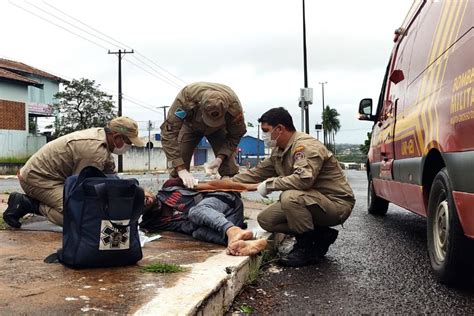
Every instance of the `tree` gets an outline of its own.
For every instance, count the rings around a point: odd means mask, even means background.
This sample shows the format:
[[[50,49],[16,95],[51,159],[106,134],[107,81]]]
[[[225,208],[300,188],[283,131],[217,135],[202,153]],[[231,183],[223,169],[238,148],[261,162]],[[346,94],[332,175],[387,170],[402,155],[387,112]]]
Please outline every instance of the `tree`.
[[[323,127],[326,132],[325,136],[326,136],[325,142],[330,150],[335,151],[335,137],[336,133],[340,130],[341,124],[340,126],[340,121],[338,118],[340,115],[336,109],[332,108],[331,109],[329,105],[325,107],[323,114]]]
[[[112,119],[116,116],[112,96],[105,93],[99,90],[99,85],[95,86],[95,81],[83,78],[79,80],[74,79],[70,82],[66,84],[64,91],[56,93],[55,98],[59,101],[53,105],[53,109],[57,116],[55,124],[55,129],[54,136],[57,137],[79,130],[95,127],[103,127]]]
[[[363,144],[359,146],[361,152],[365,155],[367,155],[370,148],[371,138],[372,132],[368,132],[367,134],[367,138]]]

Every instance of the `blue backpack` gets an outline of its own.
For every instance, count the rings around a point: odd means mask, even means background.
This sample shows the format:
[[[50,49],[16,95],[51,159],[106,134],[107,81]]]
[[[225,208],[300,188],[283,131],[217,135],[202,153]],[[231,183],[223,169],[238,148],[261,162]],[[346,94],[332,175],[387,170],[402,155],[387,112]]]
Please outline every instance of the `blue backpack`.
[[[143,258],[138,229],[138,221],[144,210],[144,190],[140,188],[136,179],[120,179],[116,177],[108,177],[101,171],[94,167],[86,167],[77,175],[68,177],[65,182],[64,195],[63,247],[56,252],[58,261],[68,266],[76,268],[87,268],[120,266],[134,264]],[[49,257],[44,261],[53,262]]]

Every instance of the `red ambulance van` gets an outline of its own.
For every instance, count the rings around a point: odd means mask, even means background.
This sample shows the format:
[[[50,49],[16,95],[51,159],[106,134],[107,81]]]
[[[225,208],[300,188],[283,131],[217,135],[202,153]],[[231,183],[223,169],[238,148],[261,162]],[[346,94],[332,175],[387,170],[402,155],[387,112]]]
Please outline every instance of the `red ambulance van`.
[[[362,99],[359,106],[359,119],[374,121],[371,143],[367,164],[368,188],[368,210],[370,214],[383,215],[387,212],[388,204],[393,203],[427,218],[428,253],[434,273],[443,283],[451,283],[465,277],[466,268],[472,268],[474,261],[474,34],[473,26],[474,12],[474,0],[415,1],[402,25],[395,33],[394,46],[387,68],[378,102],[373,104],[372,99]]]

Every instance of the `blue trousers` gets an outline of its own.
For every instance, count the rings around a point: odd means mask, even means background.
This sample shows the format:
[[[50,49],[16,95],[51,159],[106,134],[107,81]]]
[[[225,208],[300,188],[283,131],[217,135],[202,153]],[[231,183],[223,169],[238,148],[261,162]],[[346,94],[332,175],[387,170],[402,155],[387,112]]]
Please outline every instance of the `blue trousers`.
[[[206,197],[196,205],[189,209],[187,216],[189,221],[192,222],[194,230],[192,232],[192,236],[196,239],[219,244],[227,245],[227,238],[226,233],[227,229],[233,226],[242,226],[244,221],[243,210],[237,210],[222,200],[216,197],[210,196],[211,197]]]

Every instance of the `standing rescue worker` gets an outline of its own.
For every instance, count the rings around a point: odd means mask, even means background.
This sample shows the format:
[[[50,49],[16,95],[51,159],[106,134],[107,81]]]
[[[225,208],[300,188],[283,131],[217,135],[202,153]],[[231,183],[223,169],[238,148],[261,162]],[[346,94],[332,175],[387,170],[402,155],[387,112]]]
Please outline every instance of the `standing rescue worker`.
[[[111,153],[119,155],[124,154],[132,145],[144,147],[144,142],[138,138],[138,126],[135,121],[127,117],[119,117],[110,121],[106,128],[92,128],[71,133],[58,138],[48,143],[32,156],[20,170],[18,176],[20,184],[26,195],[16,192],[11,193],[8,200],[8,207],[3,214],[4,221],[9,225],[15,228],[21,228],[20,219],[28,213],[32,213],[45,216],[53,223],[62,226],[63,222],[63,190],[65,181],[67,177],[78,174],[85,166],[94,166],[108,174],[115,173],[115,164]]]
[[[329,246],[336,240],[339,231],[329,227],[342,224],[349,216],[355,203],[354,195],[336,158],[323,144],[308,134],[296,131],[290,114],[282,107],[272,109],[263,114],[259,120],[263,134],[263,139],[267,146],[273,149],[270,157],[264,160],[256,167],[233,177],[233,181],[245,183],[253,183],[260,194],[265,197],[272,191],[283,191],[280,196],[279,201],[271,205],[258,215],[258,221],[261,227],[270,232],[279,232],[296,236],[296,243],[292,251],[286,256],[280,259],[280,264],[286,266],[301,266],[318,263],[328,250]],[[230,250],[238,256],[240,245],[236,242]]]
[[[183,181],[187,188],[193,188],[195,184],[194,178],[189,171],[191,159],[195,149],[201,140],[205,136],[211,145],[216,158],[206,165],[206,173],[214,174],[218,172],[222,176],[232,176],[238,173],[239,169],[235,161],[235,152],[241,138],[246,132],[246,127],[240,102],[234,91],[226,85],[216,83],[198,82],[184,87],[178,94],[169,111],[166,119],[161,128],[161,140],[172,176],[178,175]]]

